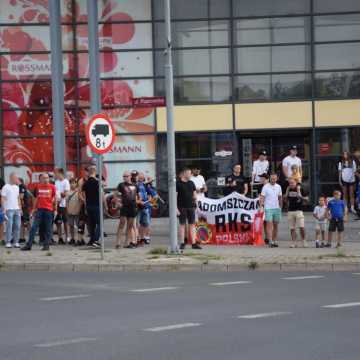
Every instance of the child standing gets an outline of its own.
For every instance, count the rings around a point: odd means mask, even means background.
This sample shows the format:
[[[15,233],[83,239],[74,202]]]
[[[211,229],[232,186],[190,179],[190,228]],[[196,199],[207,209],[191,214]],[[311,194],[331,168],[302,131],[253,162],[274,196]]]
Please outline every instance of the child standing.
[[[316,248],[322,248],[326,246],[325,243],[327,228],[327,213],[326,215],[327,210],[325,198],[324,196],[320,196],[319,198],[318,205],[314,208],[313,215],[316,220],[316,239],[315,244]],[[320,242],[320,237],[321,239],[321,245]]]
[[[347,220],[347,207],[345,203],[341,198],[341,192],[336,189],[333,193],[334,198],[329,201],[327,208],[327,216],[329,220],[330,218],[329,227],[328,242],[326,247],[331,247],[332,235],[334,233],[337,231],[337,243],[336,247],[340,247],[342,244],[344,228],[344,224]]]
[[[67,198],[67,207],[68,221],[71,239],[69,243],[71,245],[79,245],[82,243],[82,239],[75,240],[75,228],[78,227],[79,220],[79,216],[81,208],[82,203],[79,197],[79,193],[78,184],[76,179],[70,179],[70,191]]]

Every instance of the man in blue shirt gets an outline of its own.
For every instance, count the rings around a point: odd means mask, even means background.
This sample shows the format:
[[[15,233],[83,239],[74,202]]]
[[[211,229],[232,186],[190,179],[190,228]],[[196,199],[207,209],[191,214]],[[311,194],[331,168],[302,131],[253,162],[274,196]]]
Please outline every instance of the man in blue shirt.
[[[327,207],[327,217],[330,219],[329,226],[328,242],[326,247],[331,247],[332,237],[333,233],[337,232],[337,243],[336,247],[340,247],[343,239],[344,225],[344,221],[347,222],[347,213],[348,211],[345,202],[341,198],[341,192],[336,189],[333,193],[333,199],[330,200]]]

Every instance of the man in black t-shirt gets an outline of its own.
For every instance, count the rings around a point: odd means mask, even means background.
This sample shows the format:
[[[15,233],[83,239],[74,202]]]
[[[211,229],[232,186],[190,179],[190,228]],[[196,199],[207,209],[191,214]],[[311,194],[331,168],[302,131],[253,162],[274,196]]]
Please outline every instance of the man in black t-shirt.
[[[237,164],[233,166],[233,173],[230,175],[226,177],[225,184],[226,186],[224,190],[224,194],[225,196],[230,194],[233,192],[238,192],[238,193],[246,196],[248,192],[248,184],[245,178],[241,173],[242,168],[240,164]]]
[[[126,171],[123,175],[123,182],[118,185],[117,190],[121,198],[120,220],[117,232],[117,236],[116,249],[120,248],[121,244],[124,243],[121,239],[123,235],[123,231],[126,223],[126,236],[128,244],[123,247],[131,249],[137,247],[135,221],[137,214],[138,193],[138,189],[137,185],[133,183],[131,177],[130,173]]]
[[[185,235],[186,221],[189,226],[189,234],[188,238],[190,238],[192,242],[192,249],[202,249],[196,242],[195,235],[195,220],[196,198],[196,188],[194,184],[190,179],[192,174],[190,169],[185,169],[181,172],[179,180],[176,182],[177,202],[177,211],[179,219],[180,229],[179,233],[181,242],[180,247],[182,250],[185,249]]]
[[[99,242],[100,234],[100,216],[99,193],[99,183],[96,177],[96,167],[92,166],[88,168],[89,174],[89,178],[83,183],[82,190],[82,195],[85,203],[88,220],[88,227],[90,238],[90,240],[87,245],[92,247],[99,248],[100,246]]]
[[[303,201],[309,200],[305,195],[300,183],[299,185],[295,179],[289,178],[289,185],[287,188],[284,198],[287,203],[288,207],[288,220],[292,241],[293,242],[291,246],[292,248],[297,247],[297,242],[296,229],[299,229],[302,241],[303,241],[303,246],[307,247],[305,228],[304,220],[303,205]]]

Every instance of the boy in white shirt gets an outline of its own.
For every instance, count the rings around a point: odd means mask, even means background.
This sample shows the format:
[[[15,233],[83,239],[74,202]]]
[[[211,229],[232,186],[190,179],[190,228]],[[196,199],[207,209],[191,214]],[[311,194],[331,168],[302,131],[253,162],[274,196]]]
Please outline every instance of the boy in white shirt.
[[[18,184],[19,182],[17,177],[15,173],[11,173],[9,183],[4,186],[1,191],[1,201],[2,209],[5,215],[7,223],[6,224],[6,248],[11,248],[12,246],[11,242],[13,239],[15,248],[20,248],[19,241],[21,225],[21,205],[19,188]]]
[[[302,164],[301,160],[297,155],[298,151],[296,145],[294,145],[290,147],[290,154],[283,159],[282,163],[282,167],[283,173],[287,181],[288,181],[288,179],[292,177],[292,166],[295,165],[298,167],[299,177],[302,178]]]
[[[327,221],[326,212],[327,208],[325,198],[324,196],[320,196],[318,205],[314,208],[313,215],[316,220],[316,239],[315,244],[316,248],[325,247],[325,246],[327,227],[328,226]],[[320,235],[321,237],[321,245],[320,242]]]
[[[196,195],[197,199],[201,199],[205,197],[205,192],[207,192],[207,190],[206,183],[204,178],[201,174],[200,175],[201,171],[198,166],[194,166],[192,170],[192,175],[190,179],[194,184],[196,189]]]

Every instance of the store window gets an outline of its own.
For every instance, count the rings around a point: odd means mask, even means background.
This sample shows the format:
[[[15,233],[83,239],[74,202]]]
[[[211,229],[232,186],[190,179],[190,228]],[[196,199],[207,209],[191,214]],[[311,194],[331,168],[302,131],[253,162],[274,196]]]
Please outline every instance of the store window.
[[[174,48],[183,47],[203,47],[224,46],[228,46],[230,41],[230,22],[227,20],[204,20],[200,21],[191,21],[173,22],[172,27],[172,38]],[[155,47],[160,48],[164,48],[166,45],[165,28],[164,23],[155,23]]]
[[[348,15],[334,15],[318,16],[314,17],[315,29],[315,41],[319,42],[326,41],[339,41],[356,40],[360,40],[360,14],[352,14]]]
[[[173,51],[174,76],[197,75],[228,74],[230,71],[229,49],[225,48],[211,48],[207,49],[177,50]],[[156,54],[156,76],[164,76],[164,62],[165,60],[164,53],[157,51]]]
[[[340,1],[336,0],[314,0],[314,11],[317,12],[339,12],[356,11],[360,11],[360,2],[357,0],[344,0]]]
[[[254,76],[237,76],[235,82],[235,98],[237,101],[250,100],[260,100],[293,99],[303,99],[311,97],[311,79],[310,74],[297,74],[278,74]]]
[[[310,46],[298,45],[296,46],[271,46],[249,47],[237,48],[235,54],[235,65],[237,73],[256,73],[277,72],[300,71],[306,71],[310,70]]]
[[[310,41],[310,22],[308,17],[293,17],[291,18],[276,18],[254,19],[244,19],[235,21],[235,44],[239,45],[277,44],[286,43],[301,43]]]
[[[224,18],[230,16],[230,0],[183,0],[179,1],[171,1],[171,15],[173,19],[189,19],[193,18],[197,19],[204,18]],[[155,6],[154,15],[155,19],[164,19],[164,0],[157,0],[153,2]]]
[[[339,71],[339,72],[333,71],[335,72],[323,72],[315,74],[315,96],[321,98],[353,98],[360,97],[360,73],[354,72]]]
[[[360,66],[360,43],[337,43],[335,44],[319,44],[315,45],[315,69],[318,70],[345,69],[352,69],[357,70]]]
[[[231,92],[230,88],[231,86],[230,77],[210,77],[212,78],[204,77],[186,77],[182,78],[174,78],[174,99],[176,104],[185,104],[208,103],[218,103],[229,102],[231,99]],[[158,96],[165,96],[165,88],[164,79],[156,79],[156,91]]]
[[[234,12],[235,17],[259,16],[278,15],[295,14],[310,13],[310,0],[271,0],[273,1],[265,0],[233,0]]]

